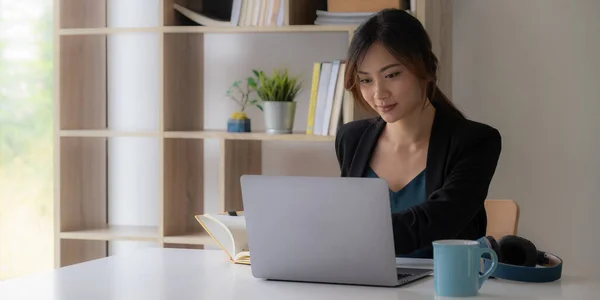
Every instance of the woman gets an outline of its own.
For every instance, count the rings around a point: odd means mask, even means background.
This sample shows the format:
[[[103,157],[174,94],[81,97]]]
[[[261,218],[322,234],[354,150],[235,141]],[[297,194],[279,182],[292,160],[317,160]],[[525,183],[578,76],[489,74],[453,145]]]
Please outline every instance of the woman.
[[[432,258],[432,241],[443,239],[464,239],[475,240],[485,235],[487,222],[484,204],[490,183],[495,171],[501,150],[501,137],[497,130],[489,126],[466,119],[438,88],[436,83],[437,59],[432,52],[430,40],[420,21],[402,10],[386,9],[376,14],[359,27],[355,33],[349,49],[345,79],[345,87],[359,104],[372,108],[379,116],[375,118],[350,122],[341,127],[336,137],[335,149],[343,177],[378,177],[386,180],[389,187],[396,255],[401,256]]]

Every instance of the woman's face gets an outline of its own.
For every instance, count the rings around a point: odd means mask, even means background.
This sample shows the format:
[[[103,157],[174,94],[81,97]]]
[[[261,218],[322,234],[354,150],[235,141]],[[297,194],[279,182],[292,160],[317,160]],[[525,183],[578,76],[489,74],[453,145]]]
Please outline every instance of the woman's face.
[[[359,85],[362,96],[373,109],[388,123],[393,123],[406,117],[416,112],[422,108],[423,104],[423,99],[421,91],[420,82],[416,76],[405,67],[379,43],[375,43],[368,50],[362,62],[358,67]]]

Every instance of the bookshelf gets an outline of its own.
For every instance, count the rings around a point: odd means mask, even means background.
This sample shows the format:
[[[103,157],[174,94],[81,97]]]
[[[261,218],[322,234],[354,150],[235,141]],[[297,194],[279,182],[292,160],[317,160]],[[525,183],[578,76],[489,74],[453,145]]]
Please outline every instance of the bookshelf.
[[[207,34],[282,33],[311,33],[328,32],[347,33],[349,42],[355,26],[337,25],[312,25],[315,9],[326,4],[326,0],[285,0],[289,8],[286,18],[290,25],[278,27],[210,27],[193,25],[173,9],[174,2],[192,9],[198,9],[191,0],[158,0],[157,18],[159,24],[114,27],[108,26],[107,7],[109,0],[55,0],[55,129],[55,268],[108,256],[108,244],[117,241],[153,242],[160,247],[201,248],[212,241],[201,230],[192,215],[204,213],[204,140],[208,139],[218,141],[220,149],[218,178],[219,210],[242,210],[239,180],[240,174],[258,174],[262,172],[262,143],[268,141],[316,143],[333,143],[335,136],[308,135],[301,131],[283,135],[269,135],[261,132],[231,133],[224,130],[205,130],[204,109],[205,105],[204,92],[204,69],[203,54]],[[131,129],[109,128],[110,115],[107,42],[110,37],[121,34],[157,37],[157,74],[152,74],[158,82],[157,120],[155,125],[138,127]],[[158,153],[157,174],[155,180],[157,225],[147,226],[112,225],[108,223],[109,148],[120,139],[148,140]],[[416,0],[416,11],[420,19],[441,36],[440,26],[448,26],[448,8],[438,0]],[[352,105],[350,119],[358,119],[372,114]],[[435,42],[443,39],[432,35]]]

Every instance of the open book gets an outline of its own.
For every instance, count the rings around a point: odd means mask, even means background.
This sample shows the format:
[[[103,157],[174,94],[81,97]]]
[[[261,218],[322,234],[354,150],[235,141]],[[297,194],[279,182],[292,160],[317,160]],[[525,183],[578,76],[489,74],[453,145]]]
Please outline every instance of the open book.
[[[220,215],[202,214],[204,215],[196,215],[195,218],[209,235],[224,252],[228,255],[230,260],[234,263],[250,265],[250,257],[247,240],[245,216],[241,215],[237,216],[225,215],[218,214]]]

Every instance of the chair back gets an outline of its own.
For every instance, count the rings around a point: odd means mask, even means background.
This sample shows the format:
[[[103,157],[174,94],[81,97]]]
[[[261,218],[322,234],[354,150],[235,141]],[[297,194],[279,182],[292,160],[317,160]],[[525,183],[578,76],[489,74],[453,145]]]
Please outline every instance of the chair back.
[[[484,202],[487,216],[487,226],[486,235],[494,237],[497,240],[506,235],[517,235],[519,216],[519,206],[514,200],[501,200],[491,199]]]

